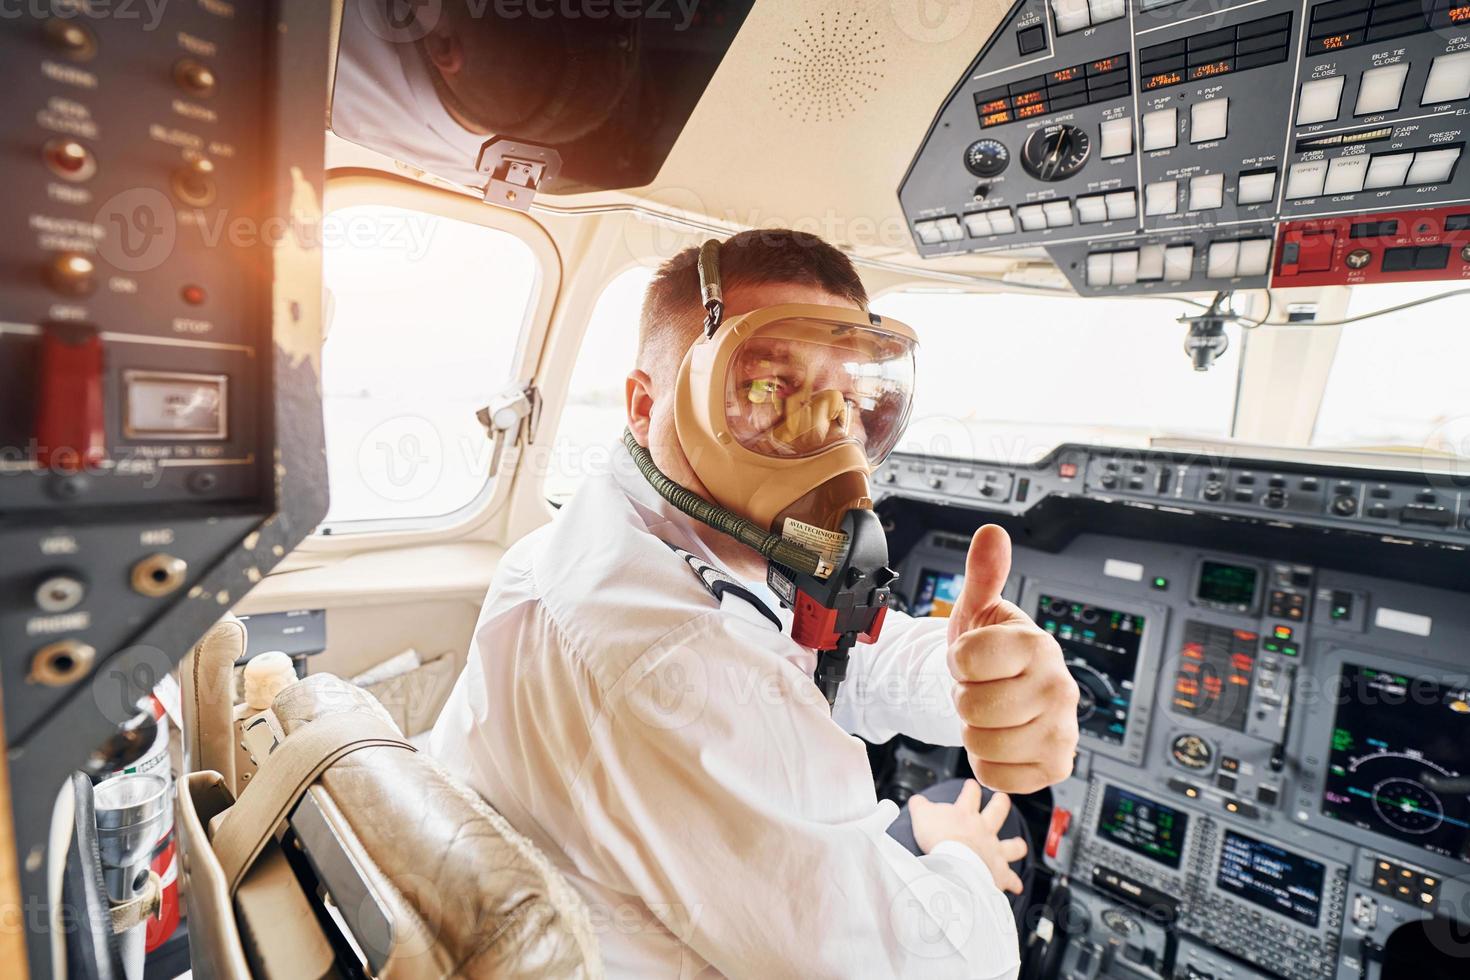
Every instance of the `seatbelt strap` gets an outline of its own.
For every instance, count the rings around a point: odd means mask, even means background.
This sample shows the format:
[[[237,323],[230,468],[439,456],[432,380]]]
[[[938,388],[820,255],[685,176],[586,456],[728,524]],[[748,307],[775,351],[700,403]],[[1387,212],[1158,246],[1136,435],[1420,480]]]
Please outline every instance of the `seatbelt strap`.
[[[724,608],[727,597],[742,601],[770,622],[778,631],[782,630],[781,620],[751,590],[718,568],[687,551],[665,542],[695,573],[700,582]]]
[[[264,760],[237,802],[225,812],[212,838],[212,846],[221,865],[230,895],[234,894],[242,878],[275,831],[322,772],[348,754],[364,748],[380,746],[417,750],[389,725],[373,715],[358,711],[348,711],[316,720],[291,734]]]
[[[111,906],[109,911],[112,931],[114,935],[120,935],[160,914],[162,906],[163,887],[158,873],[150,869],[148,881],[142,892],[131,900]]]

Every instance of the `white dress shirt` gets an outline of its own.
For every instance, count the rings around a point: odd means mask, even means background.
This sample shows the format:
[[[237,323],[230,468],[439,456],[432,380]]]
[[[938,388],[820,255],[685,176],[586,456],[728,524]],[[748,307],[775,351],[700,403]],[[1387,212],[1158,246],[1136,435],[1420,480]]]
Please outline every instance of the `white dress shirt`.
[[[609,976],[617,977],[751,976],[1015,978],[1019,946],[1011,908],[981,860],[963,844],[945,843],[919,858],[885,834],[898,812],[893,802],[877,800],[865,747],[851,732],[881,743],[900,731],[930,743],[959,745],[942,620],[917,620],[889,611],[879,643],[858,646],[833,714],[810,678],[816,657],[737,597],[718,603],[667,541],[719,566],[697,534],[704,529],[660,498],[618,446],[611,473],[591,477],[555,520],[514,545],[501,560],[475,631],[467,665],[432,733],[431,752],[543,849],[588,904]]]

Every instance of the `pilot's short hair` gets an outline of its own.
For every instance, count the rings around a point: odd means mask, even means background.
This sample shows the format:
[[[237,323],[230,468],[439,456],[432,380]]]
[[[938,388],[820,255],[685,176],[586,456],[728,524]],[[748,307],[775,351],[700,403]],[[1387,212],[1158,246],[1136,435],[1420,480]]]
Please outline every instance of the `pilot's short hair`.
[[[720,251],[721,282],[726,292],[739,285],[784,284],[817,287],[866,311],[869,302],[865,288],[849,256],[813,234],[786,229],[753,229],[736,234],[723,242]],[[641,317],[637,364],[659,386],[671,385],[678,366],[690,346],[698,336],[704,315],[697,264],[700,247],[694,246],[677,253],[658,269],[646,291]]]

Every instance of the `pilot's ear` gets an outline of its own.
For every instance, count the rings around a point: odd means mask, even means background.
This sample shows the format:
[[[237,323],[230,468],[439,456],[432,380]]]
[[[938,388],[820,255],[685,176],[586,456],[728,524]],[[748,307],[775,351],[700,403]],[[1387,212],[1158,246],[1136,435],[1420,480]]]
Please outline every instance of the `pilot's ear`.
[[[652,380],[646,372],[636,369],[628,374],[625,387],[627,424],[640,446],[647,448],[649,444],[649,431],[654,403]]]
[[[424,49],[434,66],[444,75],[455,75],[464,69],[464,51],[460,39],[449,31],[435,29],[424,38]]]

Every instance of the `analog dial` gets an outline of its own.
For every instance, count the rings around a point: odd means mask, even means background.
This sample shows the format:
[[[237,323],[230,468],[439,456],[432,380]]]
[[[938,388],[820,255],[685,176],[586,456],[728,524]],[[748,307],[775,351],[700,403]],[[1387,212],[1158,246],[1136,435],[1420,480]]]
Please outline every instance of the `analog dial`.
[[[965,166],[976,177],[994,177],[1003,172],[1010,164],[1010,153],[1006,146],[998,140],[984,137],[971,144],[965,152]]]
[[[1037,179],[1050,182],[1063,180],[1076,174],[1088,161],[1092,143],[1086,132],[1072,125],[1056,124],[1038,129],[1029,136],[1022,147],[1021,162],[1026,172]]]

